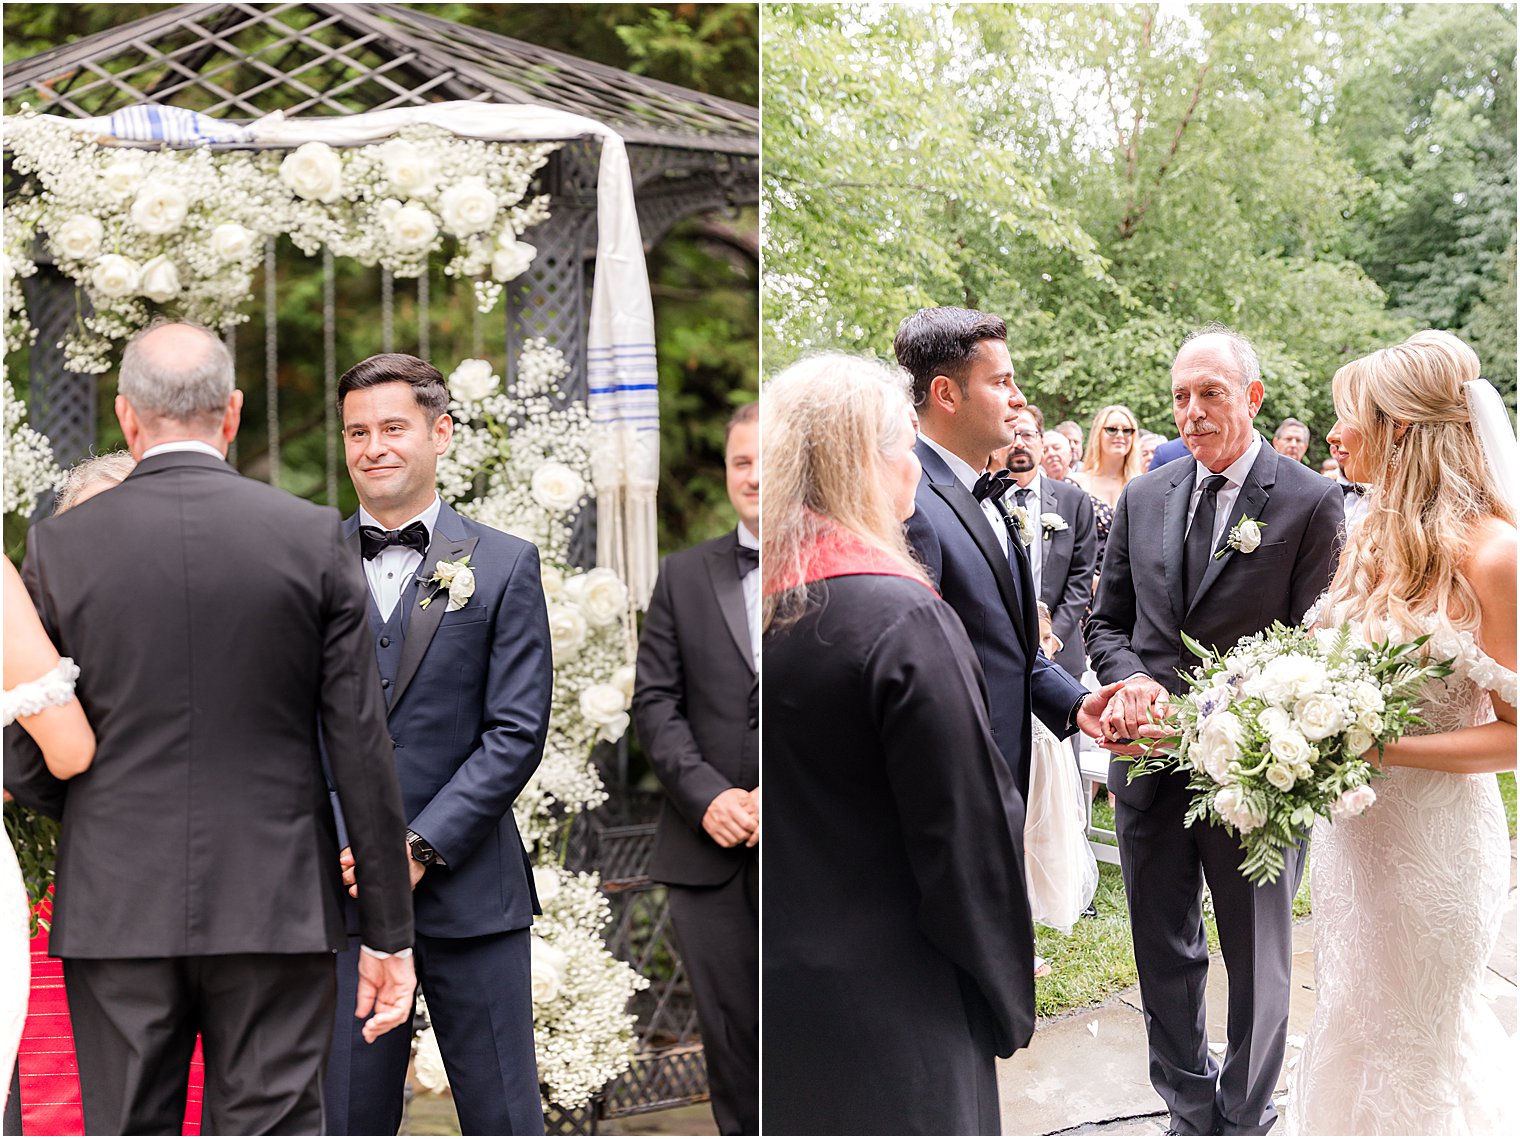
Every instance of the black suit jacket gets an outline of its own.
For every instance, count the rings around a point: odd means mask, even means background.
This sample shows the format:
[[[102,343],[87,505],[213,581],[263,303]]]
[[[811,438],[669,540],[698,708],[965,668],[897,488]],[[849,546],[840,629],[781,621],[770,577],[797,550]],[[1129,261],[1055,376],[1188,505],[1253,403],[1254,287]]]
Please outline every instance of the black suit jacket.
[[[758,683],[736,554],[737,530],[668,557],[662,565],[640,639],[632,712],[638,735],[667,796],[657,828],[650,873],[658,881],[675,885],[708,886],[727,882],[742,865],[747,847],[721,848],[702,828],[701,821],[709,804],[721,792],[737,786],[747,790],[758,785]]]
[[[1022,547],[1017,547],[1017,577],[980,506],[936,451],[920,440],[914,447],[924,470],[915,497],[916,510],[907,523],[908,539],[942,595],[959,616],[984,671],[994,737],[1012,771],[1021,799],[1028,795],[1032,735],[1031,710],[1062,739],[1075,731],[1074,714],[1087,690],[1046,657],[1038,644],[1038,623],[1030,566]]]
[[[1184,601],[1183,551],[1197,464],[1190,456],[1143,475],[1127,484],[1116,507],[1094,609],[1087,627],[1087,646],[1097,677],[1105,684],[1142,672],[1176,695],[1187,688],[1177,673],[1200,663],[1181,643],[1181,629],[1205,646],[1227,650],[1244,637],[1262,631],[1274,621],[1295,625],[1330,583],[1340,549],[1341,493],[1333,482],[1263,445],[1236,499],[1217,548],[1225,551],[1211,561],[1191,604]],[[1148,807],[1155,794],[1155,775],[1128,783],[1126,760],[1114,760],[1108,784],[1118,797],[1139,810]],[[1263,523],[1262,544],[1249,555],[1227,548],[1228,532],[1247,514]]]
[[[1047,531],[1036,517],[1031,520],[1042,546],[1040,598],[1051,611],[1053,632],[1062,642],[1062,648],[1053,659],[1072,676],[1080,677],[1086,667],[1083,623],[1093,599],[1092,582],[1097,566],[1097,540],[1092,500],[1079,486],[1042,477],[1039,481],[1041,489],[1039,514],[1055,513],[1065,521],[1067,529]]]
[[[340,536],[338,514],[240,476],[223,461],[194,451],[145,458],[123,484],[31,529],[24,575],[43,622],[59,650],[80,666],[77,694],[99,740],[92,768],[63,785],[51,779],[25,733],[8,730],[6,784],[21,802],[63,813],[51,947],[60,957],[107,958],[322,952],[345,946],[335,828],[318,751],[319,719],[360,869],[361,934],[367,946],[389,952],[412,944],[412,914],[398,789],[365,611],[368,591]]]

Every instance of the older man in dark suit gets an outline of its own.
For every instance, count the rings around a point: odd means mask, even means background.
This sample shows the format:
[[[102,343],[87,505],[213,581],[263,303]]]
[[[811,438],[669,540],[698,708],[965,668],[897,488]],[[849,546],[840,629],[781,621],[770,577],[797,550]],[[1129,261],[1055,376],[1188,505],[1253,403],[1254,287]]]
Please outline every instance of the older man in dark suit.
[[[1173,462],[1131,481],[1118,502],[1086,639],[1098,679],[1129,682],[1105,715],[1111,735],[1129,737],[1157,731],[1144,722],[1186,688],[1177,673],[1197,663],[1183,645],[1181,633],[1224,651],[1275,621],[1296,624],[1329,583],[1338,552],[1342,508],[1337,487],[1300,463],[1279,455],[1252,426],[1265,394],[1255,353],[1244,338],[1216,324],[1186,338],[1170,377],[1176,423],[1194,459]],[[1173,1134],[1266,1134],[1277,1118],[1271,1095],[1282,1065],[1289,1006],[1291,903],[1302,869],[1302,847],[1288,851],[1288,865],[1276,884],[1253,886],[1241,875],[1239,839],[1222,828],[1182,823],[1191,797],[1184,773],[1146,776],[1130,784],[1124,760],[1112,762],[1108,784],[1117,797],[1116,826],[1148,1033],[1152,1082],[1169,1108]],[[1208,1054],[1203,1001],[1209,954],[1201,910],[1201,888],[1208,880],[1229,979],[1228,1042],[1222,1066]],[[1236,535],[1247,518],[1257,523],[1259,544]]]
[[[62,959],[78,1058],[85,1128],[91,1134],[178,1134],[183,1120],[190,1058],[198,1032],[204,1037],[206,1134],[316,1134],[323,1128],[321,1077],[334,1006],[333,951],[344,944],[337,842],[319,751],[319,730],[360,870],[359,935],[366,952],[342,1013],[368,1041],[410,1020],[413,990],[411,907],[399,830],[403,822],[360,576],[341,539],[337,514],[238,475],[224,460],[243,406],[225,346],[204,328],[171,323],[134,336],[123,357],[116,410],[137,467],[120,486],[33,528],[25,573],[48,634],[82,669],[76,692],[99,738],[93,767],[67,784],[50,950]],[[23,802],[57,807],[63,788],[51,786],[28,736],[8,733],[6,785]]]
[[[633,712],[639,736],[666,793],[649,870],[653,879],[667,885],[673,923],[697,1005],[715,1119],[722,1134],[755,1134],[758,1130],[758,693],[760,573],[758,567],[760,467],[757,403],[737,410],[728,425],[726,452],[727,488],[740,522],[734,531],[667,558],[661,569],[639,644]]]

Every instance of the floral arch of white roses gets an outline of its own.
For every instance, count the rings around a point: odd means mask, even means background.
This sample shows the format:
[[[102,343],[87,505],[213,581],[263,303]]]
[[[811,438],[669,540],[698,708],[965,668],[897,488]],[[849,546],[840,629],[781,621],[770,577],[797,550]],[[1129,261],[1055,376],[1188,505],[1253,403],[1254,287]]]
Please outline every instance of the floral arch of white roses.
[[[48,116],[24,112],[4,124],[15,171],[33,191],[14,195],[4,208],[5,349],[8,354],[33,340],[20,281],[36,271],[35,243],[44,242],[59,270],[90,297],[94,314],[81,317],[62,344],[69,370],[103,373],[122,342],[160,311],[223,330],[245,320],[266,237],[285,234],[308,256],[323,249],[408,278],[420,275],[433,253],[448,252],[447,274],[472,280],[481,312],[496,307],[506,282],[525,272],[538,251],[520,235],[549,216],[548,198],[526,196],[530,181],[558,144],[500,143],[460,138],[432,126],[410,126],[383,143],[337,150],[317,141],[286,153],[104,146]],[[540,548],[555,667],[552,713],[543,763],[514,807],[523,839],[536,851],[535,884],[544,911],[533,934],[532,979],[539,1076],[549,1102],[574,1110],[629,1066],[633,1051],[629,997],[648,982],[607,950],[602,935],[611,913],[596,876],[565,869],[558,840],[575,814],[594,808],[608,797],[589,755],[597,741],[617,741],[628,728],[635,644],[630,592],[614,570],[570,566],[570,526],[588,499],[592,434],[585,405],[567,400],[557,385],[568,370],[563,355],[541,339],[527,342],[505,386],[488,360],[465,360],[448,377],[457,433],[439,469],[439,493],[465,515],[532,541]],[[4,382],[4,511],[25,510],[62,480],[45,438],[31,428],[7,378]],[[433,1087],[446,1086],[433,1039],[418,1040],[418,1075]]]

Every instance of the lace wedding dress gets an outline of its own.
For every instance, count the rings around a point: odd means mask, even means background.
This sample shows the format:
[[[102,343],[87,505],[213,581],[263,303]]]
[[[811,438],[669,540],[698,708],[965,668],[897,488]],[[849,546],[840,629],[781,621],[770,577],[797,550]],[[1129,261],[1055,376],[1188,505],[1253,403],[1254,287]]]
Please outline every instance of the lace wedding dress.
[[[7,978],[0,988],[0,1069],[6,1074],[0,1081],[0,1106],[5,1101],[10,1085],[9,1075],[14,1064],[24,1026],[28,1003],[30,974],[29,904],[16,856],[8,840],[0,845],[0,977]],[[36,714],[52,706],[66,704],[72,697],[79,670],[71,659],[64,658],[44,676],[0,693],[0,724],[7,726],[17,718]]]
[[[1509,882],[1509,835],[1496,778],[1390,766],[1387,777],[1374,782],[1378,800],[1361,817],[1315,824],[1310,850],[1317,1008],[1290,1090],[1286,1124],[1290,1133],[1319,1135],[1424,1134],[1432,1135],[1515,1134],[1514,1089],[1516,1048],[1481,995],[1487,964],[1499,935]],[[1516,700],[1516,675],[1484,654],[1472,636],[1439,620],[1415,632],[1431,632],[1430,650],[1437,659],[1456,657],[1455,672],[1443,681],[1429,681],[1422,697],[1423,734],[1456,730],[1494,720],[1490,692],[1512,705]]]

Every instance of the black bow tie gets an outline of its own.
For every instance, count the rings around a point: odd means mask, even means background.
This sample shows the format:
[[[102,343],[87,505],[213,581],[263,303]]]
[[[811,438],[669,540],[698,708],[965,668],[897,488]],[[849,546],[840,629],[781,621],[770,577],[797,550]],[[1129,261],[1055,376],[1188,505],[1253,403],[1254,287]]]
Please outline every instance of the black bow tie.
[[[1006,468],[994,473],[982,473],[972,488],[972,494],[979,503],[990,499],[995,502],[999,502],[1009,489],[1015,485],[1010,471]]]
[[[759,550],[742,545],[736,546],[735,552],[738,571],[741,578],[759,568]]]
[[[376,526],[364,525],[360,527],[361,550],[366,560],[372,559],[391,545],[409,547],[425,557],[429,540],[427,527],[420,520],[411,523],[399,530],[384,530]]]
[[[1367,489],[1363,484],[1347,482],[1340,484],[1342,489],[1343,497],[1350,494],[1361,496],[1365,495]]]

